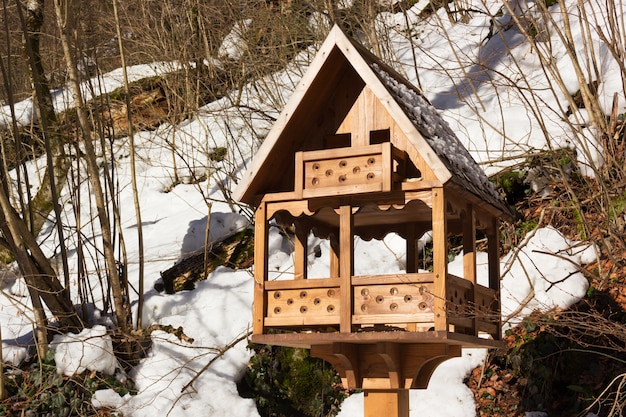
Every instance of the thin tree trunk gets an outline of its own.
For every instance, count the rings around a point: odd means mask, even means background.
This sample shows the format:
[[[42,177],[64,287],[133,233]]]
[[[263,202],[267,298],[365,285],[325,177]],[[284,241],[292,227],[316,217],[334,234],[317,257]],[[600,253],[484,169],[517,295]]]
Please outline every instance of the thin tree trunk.
[[[0,178],[0,230],[4,238],[3,243],[11,252],[16,260],[27,285],[32,301],[36,325],[35,332],[38,354],[43,355],[47,349],[47,320],[41,300],[43,300],[58,321],[61,328],[69,330],[81,330],[83,325],[70,300],[68,292],[60,283],[49,261],[40,249],[33,233],[38,231],[44,221],[39,218],[39,226],[35,225],[32,204],[27,212],[31,229],[11,204],[9,196],[9,177],[3,174]],[[52,200],[56,209],[58,219],[60,211],[56,199],[55,176],[54,165],[52,161],[52,143],[61,147],[56,136],[51,142],[49,125],[56,126],[56,120],[51,97],[44,74],[39,51],[39,36],[43,18],[43,1],[28,1],[26,18],[22,12],[21,5],[17,0],[17,8],[24,35],[24,45],[29,61],[37,106],[39,110],[41,123],[49,153],[48,168],[39,196],[47,195],[45,206]],[[5,84],[9,83],[8,76],[2,67],[2,72]],[[1,170],[4,174],[7,168],[3,158]],[[64,255],[64,272],[68,271],[66,259]],[[14,119],[13,129],[17,139],[17,130]],[[6,17],[6,1],[2,2]],[[21,151],[19,139],[17,152]],[[61,151],[61,159],[64,159]]]
[[[109,282],[111,288],[118,329],[126,335],[132,328],[132,317],[128,298],[120,277],[115,256],[111,224],[107,211],[107,204],[105,199],[102,185],[100,181],[100,171],[94,146],[92,131],[81,90],[79,76],[75,58],[72,52],[72,38],[75,8],[72,0],[55,0],[54,4],[64,56],[69,77],[72,95],[74,100],[85,149],[88,173],[94,196],[100,228],[105,259],[107,265]]]
[[[55,209],[58,218],[59,211],[56,193],[57,189],[56,184],[63,184],[66,178],[70,162],[65,154],[61,137],[58,132],[58,123],[40,51],[40,38],[44,21],[44,0],[26,0],[24,5],[20,0],[16,0],[17,12],[22,26],[25,56],[27,56],[34,93],[35,104],[38,111],[38,120],[46,146],[48,154],[48,166],[40,187],[29,205],[31,231],[35,236],[39,234],[50,212]],[[59,223],[58,231],[61,241],[64,234]],[[67,268],[64,272],[67,281],[69,281]],[[65,254],[62,254],[66,269]]]
[[[126,108],[128,124],[128,132],[130,144],[130,154],[131,184],[133,192],[133,198],[137,224],[138,251],[139,263],[138,290],[138,301],[137,328],[142,328],[142,314],[144,298],[144,246],[142,222],[137,182],[135,157],[136,153],[134,141],[134,130],[132,120],[130,97],[130,91],[124,50],[119,16],[118,13],[117,0],[113,0],[113,7],[115,18],[117,35],[121,61],[126,99]]]
[[[33,299],[33,305],[36,311],[40,296],[63,330],[79,330],[83,328],[83,324],[68,296],[67,292],[58,279],[55,272],[50,263],[43,253],[26,225],[10,203],[4,184],[0,189],[0,228],[6,244],[15,258]],[[40,345],[47,345],[47,339],[44,335],[47,324],[42,308],[40,312],[36,312],[37,326],[40,333],[37,340]]]

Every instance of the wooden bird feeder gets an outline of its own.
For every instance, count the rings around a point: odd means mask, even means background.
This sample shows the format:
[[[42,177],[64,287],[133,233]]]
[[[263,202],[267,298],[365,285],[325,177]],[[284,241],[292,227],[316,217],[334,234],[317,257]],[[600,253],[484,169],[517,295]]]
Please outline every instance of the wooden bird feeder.
[[[338,27],[334,27],[273,127],[235,191],[235,198],[256,208],[253,329],[253,343],[309,348],[313,356],[325,359],[337,369],[346,388],[364,390],[366,415],[408,416],[408,388],[425,388],[434,369],[444,360],[461,355],[461,347],[501,347],[499,287],[498,219],[511,216],[510,209],[444,120],[413,85],[343,33]],[[406,273],[382,275],[355,275],[354,238],[381,239],[392,232],[406,239]],[[293,232],[293,275],[272,280],[268,257],[268,232],[270,225],[283,226]],[[309,235],[329,240],[329,273],[327,277],[308,277]],[[456,235],[463,247],[463,277],[451,275],[447,271],[449,240]],[[432,231],[432,270],[419,269],[418,239],[427,231]],[[487,239],[488,276],[478,282],[476,263],[476,233]]]

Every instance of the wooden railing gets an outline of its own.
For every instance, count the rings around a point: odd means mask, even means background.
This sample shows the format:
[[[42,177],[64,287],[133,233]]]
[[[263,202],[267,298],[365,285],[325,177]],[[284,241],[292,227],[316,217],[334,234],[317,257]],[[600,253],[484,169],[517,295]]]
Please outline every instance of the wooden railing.
[[[297,152],[295,156],[295,191],[301,198],[305,198],[373,192],[386,192],[391,191],[394,182],[401,181],[404,176],[403,170],[406,163],[406,154],[388,142],[375,145],[341,148],[302,152]]]
[[[340,313],[343,308],[348,308],[352,313],[351,327],[355,330],[381,325],[403,328],[410,331],[422,331],[431,330],[434,322],[434,302],[437,296],[434,292],[433,273],[416,273],[369,276],[352,276],[351,281],[351,305],[341,306],[340,278],[310,279],[270,281],[265,283],[267,306],[264,324],[267,328],[292,328],[320,326],[337,326],[340,321]],[[449,274],[446,283],[446,313],[450,327],[453,331],[477,335],[481,331],[496,337],[499,330],[497,323],[497,295],[496,291]]]

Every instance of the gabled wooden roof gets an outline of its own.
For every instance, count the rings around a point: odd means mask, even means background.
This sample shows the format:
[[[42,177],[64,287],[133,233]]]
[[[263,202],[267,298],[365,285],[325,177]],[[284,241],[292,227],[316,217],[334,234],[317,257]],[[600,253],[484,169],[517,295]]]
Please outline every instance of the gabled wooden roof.
[[[438,112],[412,84],[360,45],[348,38],[337,25],[330,32],[305,75],[300,82],[233,193],[234,199],[254,205],[258,203],[259,197],[267,193],[289,191],[288,181],[294,170],[294,155],[296,151],[317,149],[310,132],[334,131],[341,123],[347,112],[365,86],[371,90],[407,137],[409,145],[414,148],[442,184],[452,183],[462,190],[467,191],[505,216],[510,216],[511,211],[492,183]]]

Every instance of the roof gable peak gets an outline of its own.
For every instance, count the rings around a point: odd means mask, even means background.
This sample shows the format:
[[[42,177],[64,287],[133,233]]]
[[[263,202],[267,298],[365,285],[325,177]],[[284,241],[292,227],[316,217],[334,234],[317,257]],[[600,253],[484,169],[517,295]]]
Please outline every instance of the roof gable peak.
[[[409,154],[409,160],[422,159],[442,184],[450,180],[504,213],[508,208],[500,195],[439,113],[415,86],[361,45],[350,39],[336,24],[330,31],[304,76],[300,81],[233,194],[236,199],[255,205],[261,194],[293,190],[293,180],[284,178],[295,171],[294,157],[297,151],[318,150],[325,148],[324,135],[342,133],[340,128],[364,90],[368,89],[386,111],[405,139],[398,147]],[[276,178],[277,167],[283,173]],[[368,145],[362,138],[359,145]],[[359,132],[363,135],[369,132]]]

